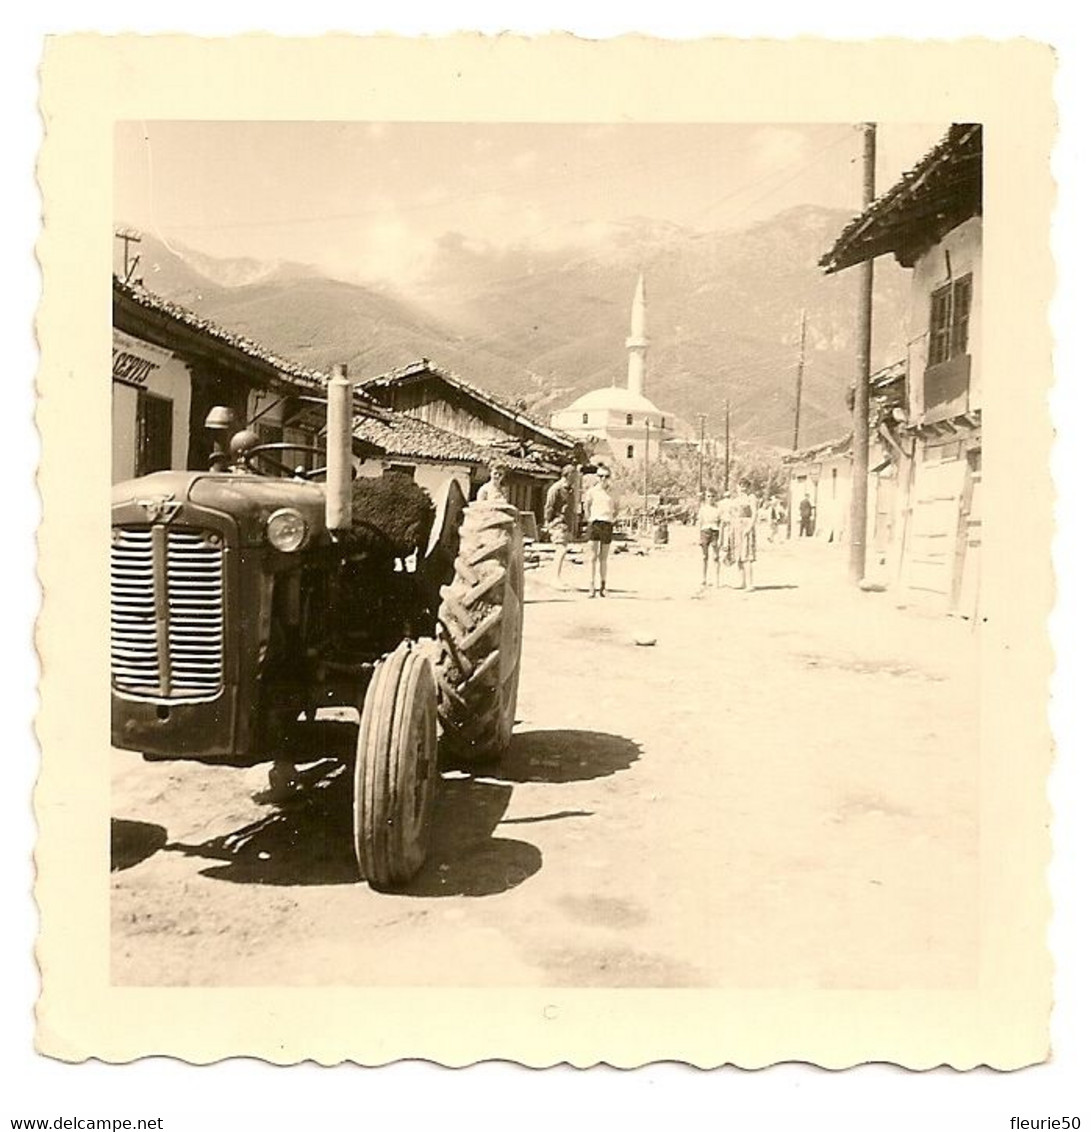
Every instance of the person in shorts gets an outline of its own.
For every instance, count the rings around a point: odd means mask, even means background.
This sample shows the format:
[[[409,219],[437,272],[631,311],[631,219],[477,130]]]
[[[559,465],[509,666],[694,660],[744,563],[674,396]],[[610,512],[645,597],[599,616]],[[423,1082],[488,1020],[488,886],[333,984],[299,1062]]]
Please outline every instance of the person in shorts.
[[[710,554],[715,565],[716,586],[719,586],[719,571],[720,563],[718,551],[720,536],[721,519],[720,510],[713,500],[713,492],[705,489],[697,514],[697,522],[702,560],[702,587],[708,587],[708,570]]]
[[[550,541],[556,548],[552,585],[558,589],[562,588],[561,574],[568,547],[575,534],[575,511],[576,503],[574,486],[575,466],[567,463],[562,470],[558,479],[550,487],[547,493],[544,511],[545,528]]]
[[[610,469],[601,465],[597,471],[597,481],[586,493],[585,503],[589,525],[590,556],[590,597],[606,596],[607,568],[617,511],[617,502],[611,490]]]

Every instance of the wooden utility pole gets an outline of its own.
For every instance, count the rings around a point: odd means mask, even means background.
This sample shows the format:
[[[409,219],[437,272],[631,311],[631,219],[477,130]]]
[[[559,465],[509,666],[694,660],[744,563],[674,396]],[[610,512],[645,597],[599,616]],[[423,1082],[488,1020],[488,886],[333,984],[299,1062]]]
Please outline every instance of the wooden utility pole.
[[[793,451],[798,450],[801,419],[803,380],[805,358],[806,310],[801,311],[799,355],[797,364],[793,440]]]
[[[728,496],[730,484],[730,415],[731,411],[729,399],[725,399],[724,406],[725,434],[724,432],[725,448],[723,484],[723,494]]]
[[[857,316],[857,367],[853,406],[852,485],[850,520],[850,579],[856,583],[863,578],[866,570],[867,508],[868,469],[873,262],[869,257],[859,268],[859,294]],[[874,123],[864,123],[863,128],[863,190],[862,203],[865,210],[873,201],[875,196],[875,169],[876,127]]]
[[[142,237],[137,233],[122,229],[115,233],[115,238],[121,241],[123,245],[123,281],[127,284],[131,284],[135,286],[141,286],[143,282],[142,278],[135,277],[135,273],[141,257],[138,253],[130,259],[130,244],[140,245]]]
[[[703,495],[703,473],[705,441],[705,428],[706,414],[698,414],[700,427],[699,442],[698,485],[698,494],[699,500]]]

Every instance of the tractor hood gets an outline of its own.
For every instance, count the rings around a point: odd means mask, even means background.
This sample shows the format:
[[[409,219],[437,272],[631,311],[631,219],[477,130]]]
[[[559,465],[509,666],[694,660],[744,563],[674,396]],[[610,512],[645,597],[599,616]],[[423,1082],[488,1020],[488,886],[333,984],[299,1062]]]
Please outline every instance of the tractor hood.
[[[241,545],[261,545],[264,541],[267,521],[273,513],[283,508],[292,508],[301,514],[307,526],[307,547],[328,543],[329,537],[325,524],[325,491],[322,485],[293,479],[282,479],[243,474],[190,471],[163,471],[115,485],[112,490],[112,505],[116,507],[127,504],[155,502],[189,504],[229,516],[237,522]]]

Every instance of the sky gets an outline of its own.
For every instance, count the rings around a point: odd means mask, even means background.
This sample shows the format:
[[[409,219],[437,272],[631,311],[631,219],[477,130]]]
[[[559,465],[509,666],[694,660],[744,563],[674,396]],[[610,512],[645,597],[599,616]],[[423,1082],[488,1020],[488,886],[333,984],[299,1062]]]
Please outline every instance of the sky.
[[[332,276],[356,282],[410,281],[426,272],[438,239],[455,231],[470,241],[502,248],[525,242],[543,247],[592,245],[619,221],[638,216],[700,230],[733,229],[803,203],[857,210],[861,202],[861,132],[851,124],[494,124],[315,122],[202,122],[148,121],[118,123],[115,138],[115,219],[176,245],[217,256],[310,263]],[[946,127],[942,124],[879,125],[877,150],[877,191],[881,193],[940,137]]]

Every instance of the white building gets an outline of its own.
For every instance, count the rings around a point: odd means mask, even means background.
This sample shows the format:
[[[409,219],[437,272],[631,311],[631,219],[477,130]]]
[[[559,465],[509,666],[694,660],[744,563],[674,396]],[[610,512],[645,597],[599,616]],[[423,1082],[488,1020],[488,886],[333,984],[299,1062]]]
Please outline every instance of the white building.
[[[553,426],[586,441],[590,449],[596,439],[605,440],[615,464],[659,460],[661,443],[672,438],[675,426],[673,416],[660,410],[644,393],[647,349],[649,342],[646,331],[646,298],[644,278],[640,275],[633,299],[630,334],[626,341],[628,353],[628,380],[626,385],[599,388],[583,395],[566,408],[553,413],[551,419]]]

